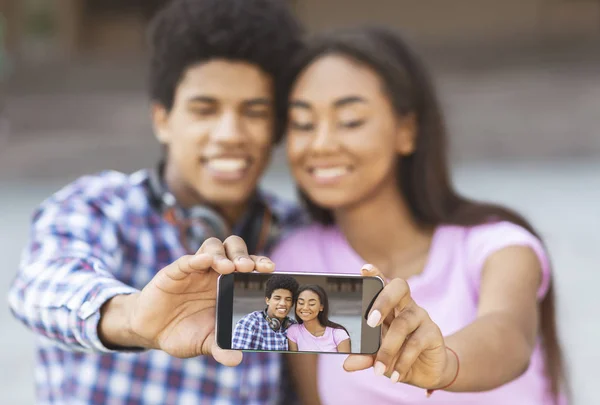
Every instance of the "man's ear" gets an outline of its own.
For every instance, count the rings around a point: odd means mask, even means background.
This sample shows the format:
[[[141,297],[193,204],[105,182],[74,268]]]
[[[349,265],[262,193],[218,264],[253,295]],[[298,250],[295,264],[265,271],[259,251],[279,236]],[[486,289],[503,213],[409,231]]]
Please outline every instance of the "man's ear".
[[[418,130],[416,116],[413,112],[399,118],[398,119],[396,147],[397,152],[401,155],[407,156],[413,154],[416,148],[416,139]]]
[[[265,302],[267,306],[269,304],[269,300],[271,300],[267,297],[265,297]]]
[[[164,145],[168,144],[170,140],[168,128],[168,111],[162,104],[155,102],[152,103],[151,112],[153,127],[155,136],[160,143]]]

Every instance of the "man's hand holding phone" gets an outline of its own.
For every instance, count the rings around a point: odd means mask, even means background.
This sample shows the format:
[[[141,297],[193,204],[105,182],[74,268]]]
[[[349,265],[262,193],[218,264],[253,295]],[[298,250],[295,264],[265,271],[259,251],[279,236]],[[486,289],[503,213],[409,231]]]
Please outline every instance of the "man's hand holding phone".
[[[223,242],[215,238],[207,239],[196,254],[184,256],[159,271],[141,292],[129,295],[117,296],[107,302],[103,308],[99,328],[101,338],[108,347],[136,347],[162,350],[175,357],[186,358],[202,355],[211,355],[219,362],[225,365],[234,366],[242,361],[242,352],[222,350],[215,343],[215,316],[217,292],[217,279],[222,274],[229,274],[235,271],[246,273],[256,271],[263,273],[273,272],[274,264],[266,257],[248,255],[246,245],[242,239],[233,235]]]

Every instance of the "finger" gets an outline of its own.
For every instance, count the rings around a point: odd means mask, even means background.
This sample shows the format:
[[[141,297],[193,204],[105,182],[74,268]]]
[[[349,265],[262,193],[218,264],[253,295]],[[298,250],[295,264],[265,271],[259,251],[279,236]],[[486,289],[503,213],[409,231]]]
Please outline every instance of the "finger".
[[[395,359],[398,355],[408,336],[416,331],[422,323],[422,317],[420,314],[420,310],[416,310],[411,307],[407,307],[395,318],[382,340],[381,346],[376,354],[376,365],[375,367],[377,374],[384,374],[380,371],[386,371],[391,372],[395,364]],[[381,363],[383,366],[377,366],[377,363]]]
[[[227,237],[223,243],[223,244],[227,258],[233,262],[237,271],[245,273],[253,271],[255,267],[255,263],[249,256],[246,244],[243,239],[235,235]]]
[[[274,271],[275,269],[275,264],[268,258],[264,256],[260,256],[252,255],[249,257],[254,261],[256,270],[262,273],[269,273]]]
[[[233,350],[225,350],[220,348],[217,344],[215,340],[215,336],[213,331],[207,338],[206,343],[210,348],[210,353],[206,353],[212,355],[215,360],[225,366],[234,367],[240,364],[243,358],[243,355],[241,351]]]
[[[216,271],[222,274],[227,274],[231,273],[235,270],[235,266],[232,261],[227,258],[226,255],[225,249],[222,242],[218,239],[214,237],[212,237],[204,241],[198,252],[208,254],[213,257],[213,264],[212,268]]]
[[[374,355],[349,355],[344,362],[343,365],[344,370],[348,372],[358,371],[362,370],[367,369],[373,366],[374,362]]]
[[[392,374],[391,379],[393,382],[404,381],[409,377],[409,373],[413,365],[425,348],[429,347],[430,344],[435,343],[437,336],[433,328],[423,327],[417,329],[406,341],[399,357],[393,367],[394,371]]]
[[[394,313],[394,310],[402,311],[412,300],[408,283],[402,279],[396,278],[384,287],[375,300],[369,314],[367,322],[369,326],[374,327],[380,325],[382,320]]]
[[[383,281],[384,286],[388,284],[388,282],[386,278],[380,270],[375,266],[371,264],[365,264],[361,269],[361,275],[365,277],[380,277]],[[390,324],[394,317],[394,312],[390,312],[390,313],[381,324],[383,325]]]
[[[193,273],[198,273],[210,270],[213,263],[213,259],[210,255],[202,254],[198,254],[193,256],[189,255],[182,256],[170,265],[163,269],[165,275],[172,280],[181,280]]]
[[[379,277],[384,281],[384,285],[388,284],[387,283],[386,278],[380,270],[375,266],[371,264],[365,264],[361,269],[361,275],[365,277]]]

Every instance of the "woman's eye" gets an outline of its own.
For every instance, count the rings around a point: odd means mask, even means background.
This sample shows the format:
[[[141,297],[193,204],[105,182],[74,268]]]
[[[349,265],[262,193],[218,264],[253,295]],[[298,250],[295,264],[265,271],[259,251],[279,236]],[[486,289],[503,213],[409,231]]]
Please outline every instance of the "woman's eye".
[[[357,128],[363,125],[364,124],[364,120],[353,120],[349,121],[345,121],[340,123],[340,126],[344,128],[351,129]]]
[[[314,124],[309,122],[305,123],[295,121],[291,121],[291,125],[292,129],[302,131],[309,131],[314,129]]]

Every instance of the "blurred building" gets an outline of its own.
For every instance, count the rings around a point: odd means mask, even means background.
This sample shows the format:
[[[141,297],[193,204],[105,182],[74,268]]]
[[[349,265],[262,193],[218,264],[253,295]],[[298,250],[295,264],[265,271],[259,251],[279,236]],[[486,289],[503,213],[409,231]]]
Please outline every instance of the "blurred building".
[[[328,293],[362,293],[362,280],[350,278],[337,278],[327,277],[324,279],[318,276],[304,276],[301,281],[304,284],[318,284],[325,288]],[[236,274],[235,289],[237,295],[245,296],[246,295],[257,295],[264,294],[268,277],[258,277],[252,274]]]
[[[452,48],[456,46],[490,45],[497,46],[504,44],[514,46],[529,42],[561,41],[566,40],[583,41],[600,38],[600,0],[351,0],[286,0],[291,2],[296,11],[312,31],[358,22],[376,22],[399,27],[421,46]],[[50,55],[73,56],[117,54],[136,55],[143,51],[144,26],[148,19],[160,5],[170,0],[0,0],[0,11],[7,21],[6,34],[6,45],[11,54],[39,55],[45,52]]]
[[[143,45],[143,32],[148,19],[165,0],[0,0],[0,11],[6,21],[6,47],[12,55],[37,56],[44,54],[61,57],[68,56],[80,56],[110,53],[139,53]]]

